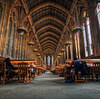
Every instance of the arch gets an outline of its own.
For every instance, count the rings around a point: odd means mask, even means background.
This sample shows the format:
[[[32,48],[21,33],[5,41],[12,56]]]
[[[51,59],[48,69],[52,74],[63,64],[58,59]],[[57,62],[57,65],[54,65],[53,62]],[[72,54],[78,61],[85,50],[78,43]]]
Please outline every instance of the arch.
[[[59,42],[55,39],[51,37],[47,37],[43,39],[40,41],[40,45],[42,42],[48,41],[46,40],[51,40],[57,43]]]
[[[48,50],[52,50],[54,53],[55,51],[56,50],[50,47],[48,47],[44,49],[43,48],[43,52],[47,50],[48,49]],[[47,53],[46,51],[45,53]]]
[[[10,12],[12,10],[15,5],[19,0],[13,0],[11,3],[10,8]]]
[[[40,46],[42,47],[47,44],[51,44],[55,46],[56,47],[57,47],[57,43],[56,46],[54,43],[50,42],[46,42]]]
[[[62,35],[56,30],[53,28],[49,27],[47,28],[46,28],[38,33],[37,35],[38,37],[46,32],[51,32],[56,34],[60,36]]]
[[[49,34],[57,36],[57,38],[59,38],[61,37],[56,34],[52,32],[45,32],[45,33],[39,36],[39,38],[40,38],[48,34],[49,36]]]
[[[51,40],[47,40],[45,41],[39,44],[41,44],[42,45],[46,43],[46,42],[50,42],[56,45],[57,45],[57,43]]]
[[[40,38],[38,38],[39,40],[40,41],[45,38],[48,37],[50,37],[56,39],[58,41],[59,41],[59,37],[58,39],[55,35],[48,34],[46,35],[45,35]]]
[[[42,50],[48,49],[47,48],[55,50],[57,49],[53,47],[54,46],[48,45],[47,47],[46,45],[43,49],[42,47]]]
[[[37,34],[41,31],[45,29],[46,28],[52,28],[56,30],[60,33],[61,33],[63,32],[59,29],[51,25],[49,25],[47,26],[42,28],[37,31]]]
[[[34,25],[38,24],[44,20],[49,19],[56,20],[56,21],[64,26],[65,24],[60,20],[52,16],[46,16],[41,18],[36,22],[34,22]]]
[[[43,50],[45,47],[50,46],[56,49],[57,48],[53,45],[51,44],[47,44],[43,46],[42,47]]]
[[[28,12],[30,13],[26,15],[22,20],[22,22],[30,15],[34,12],[38,10],[43,7],[51,5],[49,6],[53,6],[63,11],[71,17],[73,17],[70,12],[70,11],[63,7],[58,4],[52,3],[43,3],[43,4],[36,7],[30,10],[32,11]]]
[[[55,52],[53,49],[47,48],[43,51],[43,55],[44,54],[48,52],[52,54],[56,53]]]
[[[63,25],[62,26],[66,25],[60,20],[52,16],[46,16],[41,18],[37,21],[36,22],[35,21],[31,27],[30,27],[28,31],[30,31],[31,28],[35,27],[35,25],[36,25],[43,21],[43,20],[50,19],[55,20],[59,23]]]

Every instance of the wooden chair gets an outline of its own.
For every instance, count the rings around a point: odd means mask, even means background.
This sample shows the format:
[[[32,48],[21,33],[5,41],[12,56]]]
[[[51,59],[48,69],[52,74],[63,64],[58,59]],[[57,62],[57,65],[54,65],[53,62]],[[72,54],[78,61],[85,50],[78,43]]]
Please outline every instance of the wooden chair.
[[[75,75],[75,80],[76,84],[78,82],[83,82],[87,83],[87,75],[84,76],[80,74],[75,74],[74,77]],[[79,72],[80,72],[80,71],[79,70]]]
[[[100,72],[100,63],[95,63],[94,74],[94,78],[95,80],[99,80]]]
[[[0,83],[2,80],[2,85],[4,85],[6,80],[6,66],[4,62],[2,61],[0,61]]]
[[[89,72],[88,77],[89,75],[89,80],[91,80],[92,79],[95,83],[95,76],[94,71],[95,67],[93,66],[91,67],[89,67]]]
[[[18,78],[17,83],[20,82],[24,82],[28,83],[29,79],[29,74],[28,67],[28,63],[18,63]]]
[[[9,69],[6,68],[6,63],[4,61],[0,61],[0,83],[1,81],[3,86],[4,85],[6,81],[6,78],[10,78],[9,77],[9,71],[10,73]],[[8,79],[8,80],[9,80],[10,79]]]
[[[78,69],[78,73],[76,75],[75,71],[76,69],[77,68],[73,67],[70,69],[74,72],[71,73],[72,77],[72,78],[76,83],[80,82],[84,82],[87,83],[87,75],[82,75],[81,70],[81,68]]]

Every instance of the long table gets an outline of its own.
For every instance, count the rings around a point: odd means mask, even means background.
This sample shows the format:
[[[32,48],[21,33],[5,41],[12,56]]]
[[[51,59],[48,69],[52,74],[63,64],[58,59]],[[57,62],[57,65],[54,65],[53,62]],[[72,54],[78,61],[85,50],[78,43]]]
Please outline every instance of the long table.
[[[90,69],[89,75],[92,75],[93,77],[94,82],[95,80],[97,75],[97,78],[100,74],[100,59],[79,59],[79,61],[84,61],[88,64],[87,65]],[[73,60],[69,59],[67,60],[66,61],[66,67],[70,67]]]

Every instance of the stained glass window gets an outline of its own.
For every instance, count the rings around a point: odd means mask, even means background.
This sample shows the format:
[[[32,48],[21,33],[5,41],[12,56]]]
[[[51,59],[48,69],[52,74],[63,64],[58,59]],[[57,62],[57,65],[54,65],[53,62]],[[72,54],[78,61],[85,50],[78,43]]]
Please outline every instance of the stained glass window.
[[[90,27],[90,21],[88,16],[87,18],[87,29],[88,39],[89,43],[88,41],[89,45],[90,56],[91,55],[93,55],[92,42],[91,34]]]
[[[50,65],[50,56],[48,56],[48,65]]]
[[[97,10],[97,14],[99,25],[100,27],[100,3],[98,3],[96,10]]]
[[[89,56],[93,55],[92,42],[91,32],[90,25],[90,20],[88,16],[86,11],[84,11],[83,16],[83,31],[84,43],[85,51],[85,55],[86,57]]]
[[[7,37],[6,45],[5,56],[8,56],[9,50],[10,38],[12,26],[12,19],[10,17],[9,27]]]
[[[46,56],[44,56],[44,63],[46,66]]]
[[[85,51],[85,55],[87,58],[88,54],[87,43],[86,37],[86,34],[85,23],[83,23],[83,33],[84,41]]]
[[[52,66],[54,61],[54,56],[52,54]]]

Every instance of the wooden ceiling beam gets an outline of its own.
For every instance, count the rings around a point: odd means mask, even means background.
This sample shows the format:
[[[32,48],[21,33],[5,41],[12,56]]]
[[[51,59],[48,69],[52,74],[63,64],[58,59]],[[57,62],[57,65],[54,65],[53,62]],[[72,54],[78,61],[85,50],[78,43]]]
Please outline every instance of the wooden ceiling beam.
[[[45,38],[41,40],[40,39],[40,43],[46,40],[51,39],[55,41],[55,42],[59,42],[57,40],[51,37],[47,37]]]
[[[37,36],[35,32],[35,28],[33,26],[32,30],[33,28],[34,35],[39,45],[40,53],[42,53],[42,49],[39,41]],[[26,2],[23,0],[21,0],[22,3],[25,9],[27,15],[29,12]],[[29,14],[27,17],[29,20],[31,27],[33,25],[31,16]],[[26,20],[22,21],[23,22]]]
[[[47,28],[52,28],[59,32],[61,35],[62,31],[60,29],[55,27],[51,25],[48,25],[42,28],[37,31],[37,34],[43,30]]]
[[[65,25],[60,39],[56,50],[57,52],[57,50],[60,46],[60,44],[62,40],[64,33],[66,30],[66,26],[67,28],[71,17],[69,15],[66,21],[66,25]],[[72,7],[71,5],[70,13],[72,14],[76,5],[78,1],[79,0],[73,0]],[[69,28],[69,30],[70,30],[70,29]]]
[[[38,37],[41,38],[41,37],[46,35],[49,34],[55,35],[58,39],[59,38],[61,37],[55,33],[51,32],[46,32]]]
[[[40,5],[35,7],[36,8],[31,9],[29,13],[24,17],[22,21],[23,21],[34,12],[46,6],[52,6],[57,8],[63,11],[71,17],[73,18],[73,17],[70,12],[70,11],[60,5],[56,3],[57,4],[53,3],[49,3],[51,2],[47,3],[49,2],[45,3],[44,3]]]

